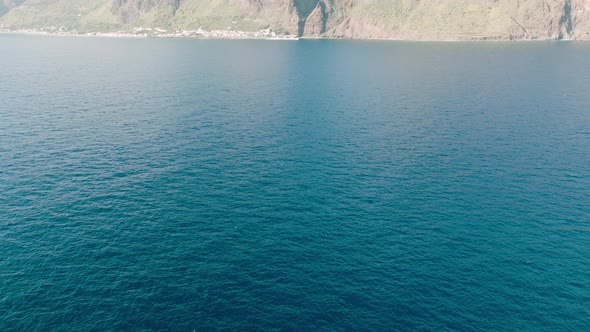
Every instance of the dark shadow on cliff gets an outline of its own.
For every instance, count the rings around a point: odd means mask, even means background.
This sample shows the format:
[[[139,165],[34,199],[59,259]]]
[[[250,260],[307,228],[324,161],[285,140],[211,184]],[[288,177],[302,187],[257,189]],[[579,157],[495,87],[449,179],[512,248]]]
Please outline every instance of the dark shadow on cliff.
[[[299,17],[298,30],[298,36],[303,36],[306,22],[307,18],[316,7],[321,0],[294,0],[294,4],[297,11]]]
[[[559,25],[559,39],[563,39],[564,37],[564,33],[563,29],[565,28],[565,32],[568,36],[572,36],[573,32],[572,9],[571,0],[566,0],[564,6],[563,10],[563,14],[560,20]]]

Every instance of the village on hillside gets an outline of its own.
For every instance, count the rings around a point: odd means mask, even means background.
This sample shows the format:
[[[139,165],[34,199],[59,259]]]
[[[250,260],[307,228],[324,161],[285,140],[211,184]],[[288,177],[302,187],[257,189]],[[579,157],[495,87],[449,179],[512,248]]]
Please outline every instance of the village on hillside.
[[[93,36],[116,37],[177,38],[223,39],[264,39],[297,40],[297,36],[283,33],[279,33],[270,29],[265,29],[257,31],[248,31],[236,30],[229,28],[226,30],[205,30],[201,28],[194,30],[175,29],[171,31],[157,27],[156,28],[144,27],[136,27],[127,31],[107,32],[82,32],[75,29],[70,29],[64,26],[58,27],[53,26],[36,29],[13,29],[9,26],[0,24],[0,32],[5,33],[19,33],[41,35],[74,35]]]

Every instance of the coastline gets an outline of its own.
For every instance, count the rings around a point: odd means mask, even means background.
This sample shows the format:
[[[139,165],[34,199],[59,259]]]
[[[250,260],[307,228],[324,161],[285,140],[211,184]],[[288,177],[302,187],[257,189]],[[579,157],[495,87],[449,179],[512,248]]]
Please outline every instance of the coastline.
[[[207,31],[199,30],[195,30],[172,33],[147,33],[142,30],[138,32],[91,32],[81,33],[74,31],[52,31],[32,29],[0,29],[0,34],[11,34],[37,36],[80,37],[117,38],[142,39],[151,38],[156,39],[160,38],[165,39],[186,39],[209,40],[270,40],[287,41],[310,40],[334,40],[369,41],[395,41],[418,42],[546,42],[579,41],[588,41],[583,39],[534,38],[524,38],[488,37],[439,38],[435,39],[429,38],[355,38],[339,37],[307,36],[299,37],[292,35],[280,35],[275,33],[270,30],[262,30],[257,32],[224,30]]]
[[[0,29],[0,34],[13,34],[37,36],[81,37],[118,38],[126,38],[141,39],[145,38],[186,39],[200,39],[223,40],[275,40],[292,41],[299,40],[299,37],[292,35],[284,35],[278,34],[271,30],[264,30],[253,32],[245,31],[223,30],[206,31],[204,30],[187,30],[170,33],[164,30],[159,31],[157,30],[146,28],[137,29],[134,31],[125,32],[121,31],[117,32],[90,32],[80,33],[76,31],[47,30],[27,29],[5,29]]]

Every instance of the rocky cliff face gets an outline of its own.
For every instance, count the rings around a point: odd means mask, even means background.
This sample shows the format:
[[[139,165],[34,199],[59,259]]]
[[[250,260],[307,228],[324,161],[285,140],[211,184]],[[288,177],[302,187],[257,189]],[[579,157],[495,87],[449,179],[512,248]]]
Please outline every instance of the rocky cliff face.
[[[307,37],[423,39],[459,39],[463,40],[504,39],[590,39],[590,0],[25,0],[0,0],[0,24],[18,28],[51,26],[64,26],[84,30],[113,30],[136,26],[189,29],[193,28],[251,30],[267,28]]]
[[[148,14],[155,6],[165,7],[169,7],[174,14],[177,11],[180,4],[180,0],[113,0],[112,6],[111,8],[113,15],[117,16],[121,23],[128,24],[133,22],[143,15]]]
[[[342,1],[333,1],[334,7],[326,19],[328,27],[324,35],[331,37],[360,38],[438,39],[587,39],[590,25],[590,0],[415,0],[398,0],[389,2],[377,0],[344,0]]]

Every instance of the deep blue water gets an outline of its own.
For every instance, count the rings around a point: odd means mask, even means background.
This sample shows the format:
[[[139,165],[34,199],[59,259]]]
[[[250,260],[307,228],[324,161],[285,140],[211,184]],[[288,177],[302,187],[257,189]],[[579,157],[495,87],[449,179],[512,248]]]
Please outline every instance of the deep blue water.
[[[268,330],[303,331],[422,330],[583,331],[590,327],[590,44],[557,42],[519,43],[435,43],[315,41],[285,42],[67,38],[0,35],[0,331],[169,330]]]

